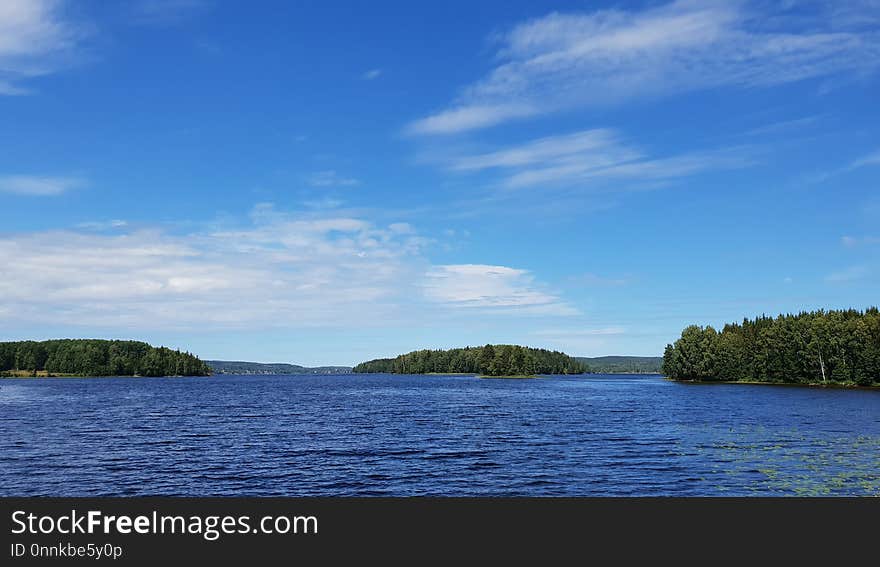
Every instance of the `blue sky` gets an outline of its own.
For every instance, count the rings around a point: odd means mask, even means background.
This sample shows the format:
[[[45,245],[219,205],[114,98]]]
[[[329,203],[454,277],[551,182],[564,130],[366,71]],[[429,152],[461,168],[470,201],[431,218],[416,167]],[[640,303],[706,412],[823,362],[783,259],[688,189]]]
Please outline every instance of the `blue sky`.
[[[880,4],[875,0],[762,2],[214,2],[207,0],[135,0],[128,2],[3,1],[0,16],[0,339],[79,337],[135,338],[190,350],[204,357],[317,364],[348,364],[416,349],[505,342],[559,349],[575,355],[657,355],[689,323],[719,325],[762,313],[876,305],[880,280]]]

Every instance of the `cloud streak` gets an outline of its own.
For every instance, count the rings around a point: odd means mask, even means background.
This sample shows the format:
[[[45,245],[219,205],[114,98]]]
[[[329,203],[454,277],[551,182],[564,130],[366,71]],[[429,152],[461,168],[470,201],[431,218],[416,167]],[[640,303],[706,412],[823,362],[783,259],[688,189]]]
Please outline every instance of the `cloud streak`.
[[[807,30],[796,33],[777,31],[764,22],[779,14],[765,11],[745,2],[701,2],[682,0],[640,11],[606,10],[583,13],[555,13],[519,24],[497,38],[496,65],[487,76],[464,89],[449,107],[410,123],[405,130],[415,135],[449,134],[493,126],[507,121],[584,106],[611,105],[638,98],[662,96],[718,87],[756,88],[788,83],[810,78],[875,71],[880,62],[880,33],[840,20],[834,28],[820,17]]]
[[[851,163],[847,170],[853,170],[864,167],[871,166],[880,166],[880,149],[856,160]]]
[[[384,70],[378,68],[374,68],[367,71],[362,74],[362,79],[369,81],[375,80],[381,76]]]
[[[651,156],[642,150],[624,142],[616,131],[608,129],[591,129],[563,135],[547,137],[492,152],[451,158],[447,163],[450,170],[462,172],[477,172],[492,169],[500,174],[502,186],[513,189],[540,186],[555,186],[596,183],[613,181],[656,182],[685,177],[709,170],[732,169],[750,166],[753,161],[747,148],[733,148],[713,151],[695,152],[663,157]]]
[[[313,173],[307,177],[307,183],[313,187],[338,187],[355,186],[360,184],[359,180],[354,178],[341,175],[334,170],[326,170]]]
[[[59,195],[68,191],[85,185],[84,180],[74,177],[41,176],[29,175],[0,175],[0,193],[5,193],[28,196],[50,196]]]

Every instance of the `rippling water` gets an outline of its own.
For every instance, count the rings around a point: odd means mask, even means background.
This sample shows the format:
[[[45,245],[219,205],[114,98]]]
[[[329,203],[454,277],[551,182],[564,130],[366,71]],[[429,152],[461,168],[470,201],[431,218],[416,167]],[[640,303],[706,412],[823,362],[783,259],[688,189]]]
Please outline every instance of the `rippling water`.
[[[727,385],[688,385],[668,382],[659,377],[558,377],[527,380],[488,380],[465,376],[356,375],[352,376],[220,376],[204,378],[0,379],[0,495],[821,495],[880,495],[880,392]]]

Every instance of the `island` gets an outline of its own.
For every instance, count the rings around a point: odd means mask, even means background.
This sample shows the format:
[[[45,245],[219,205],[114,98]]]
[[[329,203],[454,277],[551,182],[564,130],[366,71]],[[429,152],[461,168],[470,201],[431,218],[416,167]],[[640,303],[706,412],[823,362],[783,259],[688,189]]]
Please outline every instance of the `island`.
[[[720,332],[711,326],[690,325],[683,330],[679,339],[665,348],[662,371],[670,379],[699,382],[724,382],[774,384],[791,384],[846,387],[865,387],[880,386],[880,313],[875,306],[862,311],[854,309],[804,312],[769,317],[764,315],[738,323],[727,323]]]
[[[355,373],[435,374],[476,374],[488,377],[530,377],[542,374],[581,374],[588,370],[581,362],[561,352],[514,345],[496,345],[488,344],[484,346],[457,348],[445,350],[418,350],[392,358],[375,359],[358,364],[351,371]]]
[[[0,376],[11,377],[90,376],[206,376],[211,374],[210,367],[193,354],[163,347],[154,347],[144,342],[133,341],[90,339],[58,339],[60,340],[0,342]]]

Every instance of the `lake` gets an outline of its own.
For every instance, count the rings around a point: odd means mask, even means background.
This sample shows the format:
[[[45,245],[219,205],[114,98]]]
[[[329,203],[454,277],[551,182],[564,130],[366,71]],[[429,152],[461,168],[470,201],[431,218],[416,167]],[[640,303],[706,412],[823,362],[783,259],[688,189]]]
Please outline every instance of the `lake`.
[[[680,384],[655,376],[571,376],[516,380],[480,379],[469,376],[352,375],[302,376],[219,376],[199,378],[0,379],[0,495],[178,495],[187,496],[232,495],[336,496],[487,495],[571,496],[606,495],[880,495],[880,392],[768,386]]]

